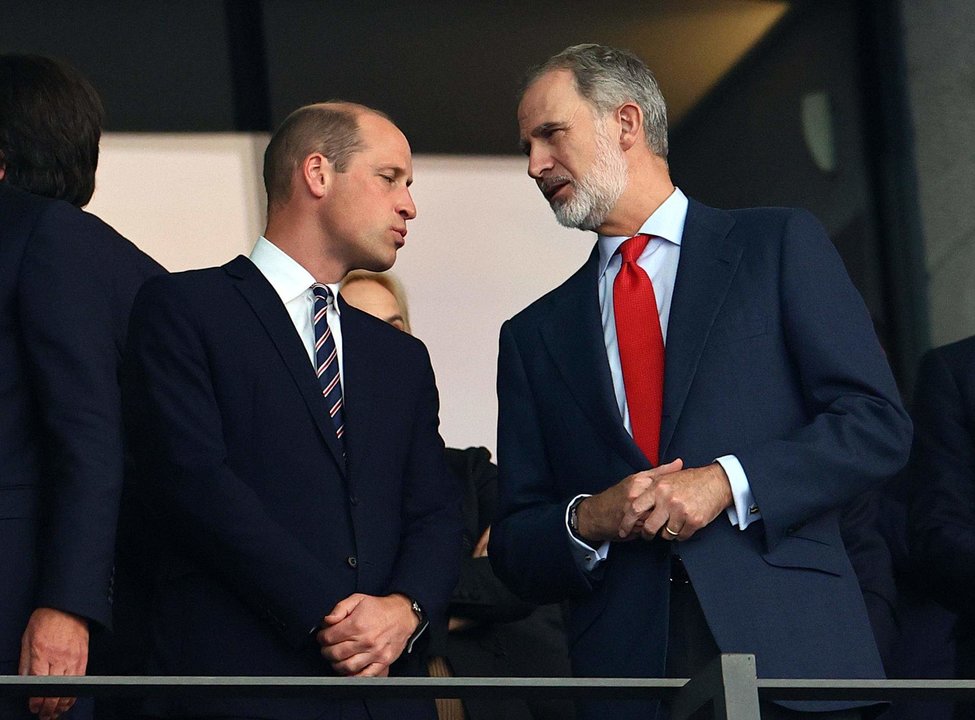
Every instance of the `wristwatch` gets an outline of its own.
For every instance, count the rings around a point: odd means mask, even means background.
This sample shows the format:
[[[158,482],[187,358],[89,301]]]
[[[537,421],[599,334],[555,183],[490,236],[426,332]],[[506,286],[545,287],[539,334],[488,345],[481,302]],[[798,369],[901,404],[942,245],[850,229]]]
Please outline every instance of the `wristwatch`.
[[[429,621],[420,604],[415,599],[411,598],[411,609],[416,615],[419,622],[406,644],[405,651],[408,655],[412,652],[414,645],[417,640],[428,627]]]
[[[582,496],[575,499],[568,508],[568,523],[570,531],[575,538],[583,542],[586,542],[579,533],[578,520],[578,507],[587,496]]]

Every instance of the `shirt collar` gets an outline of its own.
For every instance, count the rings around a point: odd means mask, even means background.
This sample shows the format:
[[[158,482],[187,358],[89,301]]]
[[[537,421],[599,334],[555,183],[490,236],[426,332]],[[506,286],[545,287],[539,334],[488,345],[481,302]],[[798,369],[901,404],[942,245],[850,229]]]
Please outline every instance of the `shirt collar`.
[[[285,305],[304,295],[317,281],[305,268],[272,242],[261,236],[257,241],[249,257],[270,283]],[[327,283],[334,297],[338,297],[339,283]],[[337,301],[334,305],[336,312],[340,311]]]
[[[680,189],[675,187],[672,193],[647,219],[636,234],[645,234],[661,238],[680,247],[689,203],[687,198]],[[597,240],[600,254],[599,277],[603,274],[616,251],[629,236],[605,236],[600,234]]]

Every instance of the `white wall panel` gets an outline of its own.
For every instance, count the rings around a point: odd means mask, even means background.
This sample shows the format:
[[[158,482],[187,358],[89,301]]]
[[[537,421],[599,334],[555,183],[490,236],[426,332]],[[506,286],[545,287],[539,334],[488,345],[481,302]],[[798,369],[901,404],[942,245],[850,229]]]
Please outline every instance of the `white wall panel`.
[[[595,236],[558,227],[546,203],[525,172],[526,160],[519,157],[473,157],[415,156],[413,196],[419,209],[394,269],[407,288],[414,332],[429,346],[440,388],[442,432],[449,446],[485,445],[494,450],[496,434],[495,381],[498,331],[502,322],[575,271],[587,258]],[[263,227],[264,195],[259,166],[267,139],[265,135],[227,134],[192,135],[110,134],[103,138],[97,191],[89,208],[170,269],[179,270],[221,264],[240,253],[247,253]]]

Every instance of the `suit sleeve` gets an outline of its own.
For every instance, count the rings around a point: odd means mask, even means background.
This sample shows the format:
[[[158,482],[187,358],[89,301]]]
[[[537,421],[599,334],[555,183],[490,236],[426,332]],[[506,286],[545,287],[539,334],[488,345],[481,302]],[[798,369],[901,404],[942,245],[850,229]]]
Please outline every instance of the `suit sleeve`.
[[[430,360],[424,348],[422,361],[416,365],[422,369],[414,415],[410,454],[404,479],[403,506],[403,530],[398,554],[388,592],[400,592],[418,601],[427,613],[436,618],[444,617],[449,596],[457,580],[459,569],[457,549],[461,546],[460,485],[448,474],[444,459],[444,445],[439,433],[439,397]]]
[[[311,631],[342,597],[330,584],[323,565],[289,529],[270,517],[257,494],[228,464],[221,413],[216,400],[209,368],[207,346],[192,303],[181,297],[181,287],[169,277],[146,283],[134,306],[123,376],[123,407],[137,465],[140,495],[158,521],[167,525],[167,534],[191,550],[197,559],[237,591],[240,597],[296,647],[311,642]]]
[[[915,391],[916,436],[911,468],[915,486],[910,513],[912,556],[918,561],[914,564],[926,577],[936,597],[950,608],[968,615],[975,611],[975,422],[971,414],[975,408],[965,408],[957,378],[938,350],[927,353],[922,362]],[[962,371],[970,373],[975,369],[973,361]]]
[[[876,336],[868,313],[823,227],[806,211],[794,211],[786,221],[780,259],[779,288],[784,340],[808,421],[782,437],[733,449],[744,469],[763,518],[768,546],[772,548],[793,528],[825,512],[841,507],[859,494],[890,478],[905,465],[910,446],[911,424]]]
[[[519,596],[540,604],[563,601],[566,597],[582,595],[590,591],[598,573],[586,575],[575,560],[565,522],[565,511],[570,498],[553,497],[551,488],[556,487],[547,457],[535,403],[524,367],[519,346],[508,321],[501,328],[497,387],[499,404],[498,433],[500,518],[493,527],[489,545],[489,558],[498,577]]]
[[[28,243],[20,273],[19,310],[32,387],[43,435],[43,499],[41,523],[45,529],[35,607],[51,607],[74,613],[108,627],[111,622],[110,585],[113,564],[115,533],[123,475],[123,456],[119,381],[120,342],[133,292],[127,298],[117,294],[118,274],[130,271],[110,252],[111,230],[92,217],[58,203],[44,213]]]

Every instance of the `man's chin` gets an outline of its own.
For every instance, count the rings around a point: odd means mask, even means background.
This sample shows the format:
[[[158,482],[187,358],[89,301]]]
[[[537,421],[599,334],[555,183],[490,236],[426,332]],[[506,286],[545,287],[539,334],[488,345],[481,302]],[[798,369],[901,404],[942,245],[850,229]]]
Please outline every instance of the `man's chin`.
[[[567,210],[563,204],[556,206],[553,202],[552,209],[558,223],[564,227],[574,229],[589,230],[584,226],[589,217],[579,218],[578,214],[574,214]]]

